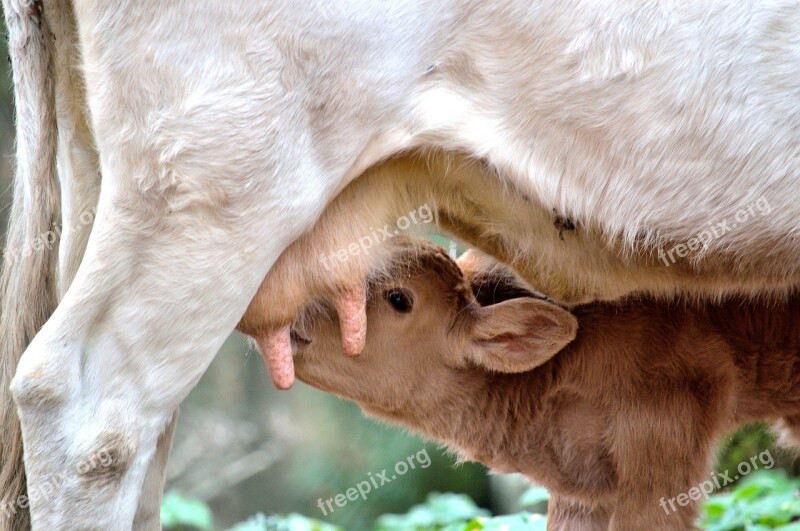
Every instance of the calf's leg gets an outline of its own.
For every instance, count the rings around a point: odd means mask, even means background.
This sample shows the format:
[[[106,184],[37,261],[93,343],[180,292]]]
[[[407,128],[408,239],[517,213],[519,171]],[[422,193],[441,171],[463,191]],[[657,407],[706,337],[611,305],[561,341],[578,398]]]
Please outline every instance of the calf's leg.
[[[612,508],[607,505],[600,505],[590,506],[576,500],[558,495],[553,495],[548,504],[548,518],[547,527],[548,531],[604,531],[608,529]]]
[[[705,411],[687,394],[675,395],[652,402],[670,405],[665,409],[635,405],[624,411],[617,419],[613,452],[618,464],[618,488],[617,503],[610,522],[610,530],[648,529],[669,529],[682,530],[694,528],[697,515],[698,500],[702,498],[704,486],[710,492],[713,487],[707,474],[713,457],[713,429],[708,424],[714,421],[714,408]]]
[[[772,427],[778,436],[778,445],[797,451],[800,450],[800,414],[783,417]]]

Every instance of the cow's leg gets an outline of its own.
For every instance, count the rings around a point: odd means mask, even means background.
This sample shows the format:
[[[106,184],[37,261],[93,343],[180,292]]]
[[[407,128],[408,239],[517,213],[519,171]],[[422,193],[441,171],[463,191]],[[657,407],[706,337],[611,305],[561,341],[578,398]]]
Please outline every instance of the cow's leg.
[[[133,524],[134,531],[158,531],[162,529],[160,519],[160,511],[163,492],[165,484],[167,463],[172,444],[174,433],[178,418],[178,409],[173,414],[164,432],[160,436],[158,440],[155,453],[148,467],[145,477]]]
[[[112,153],[102,169],[106,180],[86,255],[70,288],[53,315],[22,356],[12,387],[22,425],[34,525],[44,529],[129,529],[132,525],[145,476],[155,453],[159,435],[164,432],[174,410],[193,387],[239,319],[270,266],[285,247],[316,219],[335,189],[336,180],[300,164],[280,187],[268,178],[255,182],[235,172],[235,168],[274,167],[268,160],[255,161],[250,152],[246,162],[228,158],[231,170],[225,178],[199,170],[183,183],[189,188],[151,194],[130,186],[147,154]],[[47,498],[39,495],[45,484],[53,485]],[[207,203],[210,194],[217,203]]]
[[[64,294],[73,280],[84,254],[96,212],[100,189],[99,160],[85,106],[85,89],[82,71],[75,59],[80,53],[74,12],[68,1],[54,0],[45,6],[54,39],[59,44],[53,48],[56,88],[56,101],[59,127],[58,170],[62,199],[62,222],[59,246],[59,261],[58,281],[60,296]],[[146,474],[133,526],[137,530],[160,530],[160,508],[166,476],[166,468],[177,418],[177,409],[164,432],[159,438],[156,453],[151,461]]]

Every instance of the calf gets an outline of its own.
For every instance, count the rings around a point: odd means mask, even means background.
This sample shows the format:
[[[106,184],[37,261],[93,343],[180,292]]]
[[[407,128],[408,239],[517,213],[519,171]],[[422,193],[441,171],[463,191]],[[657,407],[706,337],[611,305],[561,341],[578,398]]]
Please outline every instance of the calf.
[[[307,307],[291,328],[297,376],[311,385],[358,402],[368,414],[400,424],[446,444],[462,456],[504,472],[519,472],[552,491],[549,519],[551,529],[642,529],[646,526],[676,530],[693,526],[701,485],[710,485],[708,473],[719,437],[741,423],[758,419],[781,421],[788,435],[796,434],[800,412],[800,357],[799,298],[772,304],[733,300],[715,305],[629,299],[622,302],[588,304],[568,310],[531,291],[508,270],[471,251],[457,264],[440,249],[428,243],[394,240],[388,266],[371,277],[367,310],[368,329],[364,353],[358,358],[343,356],[334,307],[322,304]]]

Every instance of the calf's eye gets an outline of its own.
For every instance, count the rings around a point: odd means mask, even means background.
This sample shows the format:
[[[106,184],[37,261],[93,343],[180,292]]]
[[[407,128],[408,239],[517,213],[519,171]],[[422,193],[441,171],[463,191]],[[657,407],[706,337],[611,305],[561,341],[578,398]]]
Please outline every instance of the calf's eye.
[[[410,296],[402,289],[394,289],[386,292],[386,299],[395,310],[401,313],[407,313],[411,311],[413,304]]]

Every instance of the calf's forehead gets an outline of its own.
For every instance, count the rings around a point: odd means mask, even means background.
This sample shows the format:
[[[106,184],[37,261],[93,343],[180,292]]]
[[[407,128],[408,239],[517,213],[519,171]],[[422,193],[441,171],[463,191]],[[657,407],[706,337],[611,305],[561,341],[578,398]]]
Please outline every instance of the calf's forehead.
[[[398,243],[398,247],[389,264],[382,273],[374,277],[374,289],[382,290],[394,286],[399,287],[415,285],[417,289],[428,291],[435,296],[441,297],[443,301],[452,303],[456,306],[463,306],[472,302],[472,292],[468,282],[455,260],[442,248],[428,241],[407,239]]]

